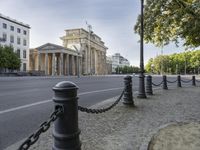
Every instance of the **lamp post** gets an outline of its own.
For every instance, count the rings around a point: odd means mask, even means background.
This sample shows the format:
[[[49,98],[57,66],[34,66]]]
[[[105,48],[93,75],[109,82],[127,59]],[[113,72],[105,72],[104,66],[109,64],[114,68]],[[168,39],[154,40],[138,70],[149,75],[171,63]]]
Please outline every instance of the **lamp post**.
[[[141,23],[140,38],[140,68],[139,81],[139,85],[138,96],[136,97],[141,98],[146,98],[145,90],[144,71],[144,58],[143,53],[144,47],[143,43],[144,29],[144,22],[143,24],[144,19],[143,12],[144,4],[144,0],[141,0]]]
[[[88,33],[89,31],[88,36],[88,40],[89,44],[88,42],[89,57],[89,74],[92,75],[92,67],[91,60],[92,62],[91,57],[92,59],[91,54],[92,56],[91,49],[91,38],[92,30],[92,26],[86,22],[88,29]]]

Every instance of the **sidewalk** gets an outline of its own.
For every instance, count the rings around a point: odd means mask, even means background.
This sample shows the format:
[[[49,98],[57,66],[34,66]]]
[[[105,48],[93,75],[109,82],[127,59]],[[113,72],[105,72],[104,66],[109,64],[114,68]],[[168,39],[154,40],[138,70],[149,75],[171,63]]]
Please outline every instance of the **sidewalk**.
[[[157,132],[152,141],[151,150],[161,150],[158,148],[165,149],[178,150],[177,145],[181,146],[179,150],[187,150],[185,149],[195,150],[200,149],[200,123],[199,125],[200,117],[200,87],[185,87],[181,88],[178,88],[166,90],[158,90],[154,91],[154,95],[150,96],[146,99],[137,99],[135,94],[134,99],[136,107],[131,107],[125,106],[120,102],[114,109],[102,114],[88,114],[79,112],[79,127],[81,130],[81,134],[82,150],[147,150],[148,144],[152,137]],[[38,142],[31,146],[30,150],[48,150],[52,149],[52,127],[48,131],[41,136]],[[166,132],[161,133],[162,140],[158,137],[160,131],[169,124],[174,124],[178,122],[183,122],[183,125],[189,122],[188,126],[186,126],[184,131],[190,135],[188,139],[178,133],[183,130],[178,131],[176,126],[169,126],[169,130]],[[117,99],[113,98],[96,105],[92,108],[100,108],[105,107],[112,103]],[[19,141],[18,143],[6,149],[7,150],[15,150],[20,143]],[[170,137],[168,131],[173,131],[172,140]],[[196,138],[195,145],[190,145]],[[175,143],[170,143],[170,148],[168,143],[166,142],[171,142],[171,140]],[[194,134],[197,130],[199,134]],[[160,141],[164,140],[165,144]],[[177,124],[182,126],[182,123]],[[173,139],[174,134],[176,138]],[[168,135],[168,138],[164,137]]]

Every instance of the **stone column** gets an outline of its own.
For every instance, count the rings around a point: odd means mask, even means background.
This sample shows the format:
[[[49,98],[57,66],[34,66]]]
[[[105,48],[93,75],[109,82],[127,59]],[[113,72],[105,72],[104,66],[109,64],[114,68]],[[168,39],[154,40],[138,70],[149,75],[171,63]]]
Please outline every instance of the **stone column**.
[[[52,76],[55,76],[55,53],[52,53]]]
[[[102,75],[102,53],[103,52],[99,51],[99,74]]]
[[[60,75],[63,75],[63,53],[60,53]]]
[[[95,51],[93,47],[91,50],[91,73],[94,74],[95,74],[95,62],[94,51]]]
[[[41,71],[41,55],[42,54],[38,53],[38,71]]]
[[[103,73],[105,76],[106,72],[106,54],[107,53],[103,52]]]
[[[85,73],[88,74],[88,46],[87,49],[85,45]]]
[[[76,75],[79,75],[80,70],[79,69],[79,56],[77,54],[76,59]]]
[[[88,46],[87,53],[87,61],[86,59],[87,63],[87,73],[90,74],[90,53],[89,48]]]
[[[72,66],[71,64],[72,68],[72,75],[75,75],[75,61],[74,63],[75,60],[73,54],[71,57],[71,62]]]
[[[67,75],[70,75],[70,67],[69,58],[69,54],[66,54],[66,71]]]
[[[95,59],[95,74],[99,75],[98,74],[98,53],[96,49],[95,49],[94,53],[95,57],[94,55]]]
[[[82,75],[83,71],[82,73],[82,57],[78,57],[79,61],[79,75]]]
[[[48,75],[48,53],[45,53],[45,75]]]

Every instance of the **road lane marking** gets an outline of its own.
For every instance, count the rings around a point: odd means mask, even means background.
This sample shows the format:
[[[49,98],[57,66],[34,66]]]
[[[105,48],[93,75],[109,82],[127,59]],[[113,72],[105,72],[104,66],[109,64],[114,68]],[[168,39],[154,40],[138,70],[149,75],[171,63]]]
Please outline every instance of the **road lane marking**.
[[[36,92],[41,90],[42,89],[33,88],[35,89],[30,89],[21,91],[17,91],[10,93],[7,89],[7,93],[1,93],[0,96],[6,96],[10,95],[8,96],[19,94],[21,94],[29,92]]]
[[[121,89],[123,89],[123,87],[118,87],[120,88],[113,88],[109,89],[99,90],[87,92],[85,92],[78,94],[78,96],[83,95],[95,93],[104,92],[116,90]]]
[[[47,103],[53,101],[51,100],[44,100],[46,101],[42,101],[34,103],[21,106],[13,108],[8,109],[6,110],[0,111],[0,115],[6,113],[18,110],[26,108],[33,106],[42,104]]]
[[[38,105],[50,102],[52,102],[52,100],[46,100],[38,102],[25,105],[12,108],[1,111],[0,110],[0,115],[11,112],[22,109]],[[79,93],[78,96],[83,95],[95,93],[105,92],[110,91],[116,90],[123,89],[123,87],[118,87],[120,88],[114,88],[101,90],[97,90],[88,92]]]

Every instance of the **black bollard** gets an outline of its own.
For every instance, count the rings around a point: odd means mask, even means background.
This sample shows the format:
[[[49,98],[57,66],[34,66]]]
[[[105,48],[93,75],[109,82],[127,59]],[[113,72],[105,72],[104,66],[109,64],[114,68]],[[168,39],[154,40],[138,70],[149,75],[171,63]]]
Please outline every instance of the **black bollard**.
[[[134,106],[133,96],[132,91],[132,77],[131,76],[127,76],[125,77],[124,78],[124,84],[125,88],[124,89],[123,104],[127,105],[131,105]]]
[[[56,121],[55,119],[54,126],[53,135],[54,139],[53,150],[81,150],[81,144],[79,136],[80,132],[79,128],[78,127],[78,104],[77,100],[78,100],[77,94],[77,90],[78,88],[74,83],[66,81],[62,81],[64,82],[60,82],[53,87],[54,92],[53,102],[54,100],[55,105],[59,105],[63,106],[64,110],[64,114],[60,116]]]
[[[192,76],[192,85],[195,86],[196,86],[196,81],[195,76]]]
[[[152,86],[152,76],[150,75],[148,75],[146,79],[147,84],[146,85],[146,93],[149,95],[153,95]]]
[[[167,79],[166,75],[163,75],[163,89],[167,90],[168,88],[167,83]]]
[[[179,74],[177,77],[177,87],[182,87],[181,84],[181,76]]]

